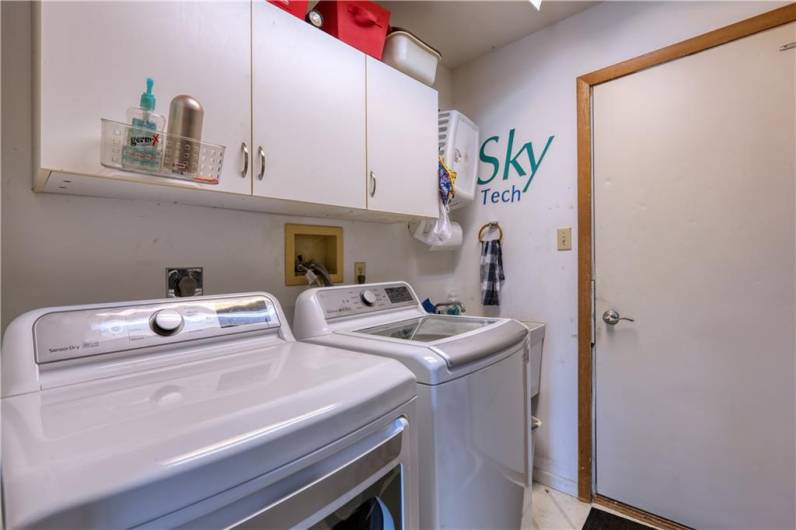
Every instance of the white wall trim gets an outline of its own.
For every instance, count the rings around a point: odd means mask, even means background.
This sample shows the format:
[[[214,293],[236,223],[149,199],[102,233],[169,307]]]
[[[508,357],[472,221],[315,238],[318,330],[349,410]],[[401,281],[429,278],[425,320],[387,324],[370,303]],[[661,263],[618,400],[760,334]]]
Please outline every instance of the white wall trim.
[[[571,479],[553,473],[547,470],[534,466],[533,473],[533,480],[541,484],[549,487],[566,494],[577,497],[577,482]]]

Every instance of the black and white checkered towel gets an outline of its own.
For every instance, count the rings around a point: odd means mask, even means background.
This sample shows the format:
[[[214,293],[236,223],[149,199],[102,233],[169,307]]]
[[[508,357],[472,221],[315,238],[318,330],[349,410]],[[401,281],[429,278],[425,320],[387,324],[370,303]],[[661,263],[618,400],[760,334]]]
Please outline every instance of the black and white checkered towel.
[[[499,239],[481,241],[480,270],[481,293],[482,303],[485,306],[496,306],[500,304],[499,298],[500,290],[505,279],[503,268],[501,243]]]

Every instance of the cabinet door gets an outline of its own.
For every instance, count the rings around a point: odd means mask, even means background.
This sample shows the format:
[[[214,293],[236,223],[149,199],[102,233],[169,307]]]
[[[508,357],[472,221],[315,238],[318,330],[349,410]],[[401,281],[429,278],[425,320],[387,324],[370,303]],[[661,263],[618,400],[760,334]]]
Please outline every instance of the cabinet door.
[[[226,149],[220,185],[196,185],[154,177],[134,177],[139,180],[247,194],[252,192],[250,175],[241,176],[243,161],[240,145],[245,142],[251,149],[250,4],[241,2],[53,2],[36,3],[37,35],[34,41],[37,58],[39,97],[38,104],[39,164],[40,168],[92,175],[118,176],[129,179],[132,174],[103,168],[100,164],[100,118],[125,122],[127,108],[138,105],[148,76],[154,79],[154,93],[157,99],[155,112],[167,117],[171,99],[178,94],[190,94],[204,106],[202,138],[206,142],[225,145]]]
[[[260,196],[365,209],[365,59],[363,54],[263,0],[252,5],[253,25],[253,133],[256,162],[253,184],[254,194]]]
[[[438,217],[437,169],[438,165],[437,91],[377,60],[367,57],[367,128],[368,188],[367,207],[371,210],[428,217]]]

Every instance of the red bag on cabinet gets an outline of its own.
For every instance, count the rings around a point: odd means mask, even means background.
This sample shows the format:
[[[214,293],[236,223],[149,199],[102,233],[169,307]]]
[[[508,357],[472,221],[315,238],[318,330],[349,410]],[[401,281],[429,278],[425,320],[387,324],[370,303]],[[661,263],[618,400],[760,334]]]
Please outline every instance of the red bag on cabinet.
[[[307,14],[309,2],[308,0],[266,0],[269,2],[303,20]]]
[[[323,19],[322,29],[328,33],[367,54],[381,61],[386,37],[389,27],[390,11],[373,2],[365,0],[321,0],[314,9],[322,15]]]

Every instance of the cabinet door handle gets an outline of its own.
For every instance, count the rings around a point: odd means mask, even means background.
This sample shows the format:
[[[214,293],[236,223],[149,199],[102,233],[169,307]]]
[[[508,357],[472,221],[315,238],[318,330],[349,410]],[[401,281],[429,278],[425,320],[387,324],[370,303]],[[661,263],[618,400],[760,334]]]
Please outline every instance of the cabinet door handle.
[[[246,143],[244,141],[241,145],[241,150],[243,154],[244,158],[244,163],[243,168],[241,172],[241,177],[244,178],[248,175],[249,161],[249,151]]]
[[[262,181],[264,176],[265,170],[265,163],[266,163],[264,150],[263,150],[262,146],[258,146],[258,154],[260,162],[260,169],[257,178]]]
[[[370,171],[369,175],[370,175],[371,186],[370,197],[374,197],[376,192],[377,182],[376,178],[373,171]]]

